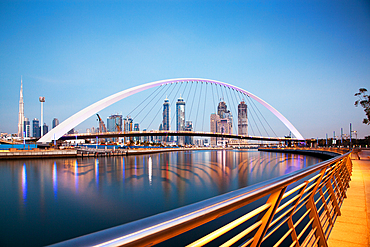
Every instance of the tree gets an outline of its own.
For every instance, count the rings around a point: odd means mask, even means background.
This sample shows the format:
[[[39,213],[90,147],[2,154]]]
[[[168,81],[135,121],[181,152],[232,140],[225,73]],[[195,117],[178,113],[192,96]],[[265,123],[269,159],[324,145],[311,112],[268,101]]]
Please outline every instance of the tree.
[[[363,119],[363,123],[366,124],[370,125],[370,95],[368,95],[366,94],[367,90],[364,88],[360,88],[358,93],[357,93],[353,96],[357,96],[359,99],[355,101],[354,105],[357,107],[359,105],[361,105],[364,109],[365,113],[367,117]]]

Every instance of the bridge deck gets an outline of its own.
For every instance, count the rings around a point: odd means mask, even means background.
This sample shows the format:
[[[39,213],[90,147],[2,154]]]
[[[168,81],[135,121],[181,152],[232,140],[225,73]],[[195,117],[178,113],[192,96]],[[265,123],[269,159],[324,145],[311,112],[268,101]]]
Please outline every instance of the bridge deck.
[[[352,155],[353,171],[350,186],[347,191],[347,197],[344,201],[341,210],[342,215],[338,217],[329,238],[328,245],[329,247],[354,246],[370,246],[370,150],[363,150],[359,154],[361,160],[358,160],[357,155]]]

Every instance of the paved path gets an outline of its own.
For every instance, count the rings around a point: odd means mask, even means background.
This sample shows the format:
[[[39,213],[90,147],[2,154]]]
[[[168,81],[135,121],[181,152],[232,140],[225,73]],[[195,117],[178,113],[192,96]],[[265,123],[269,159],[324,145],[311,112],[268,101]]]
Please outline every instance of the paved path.
[[[329,237],[328,243],[329,247],[345,247],[349,246],[358,247],[370,247],[370,150],[363,150],[359,153],[360,159],[359,161],[356,154],[352,156],[353,170],[350,186],[347,191],[347,197],[342,204],[341,211],[342,215],[338,216],[333,229]]]

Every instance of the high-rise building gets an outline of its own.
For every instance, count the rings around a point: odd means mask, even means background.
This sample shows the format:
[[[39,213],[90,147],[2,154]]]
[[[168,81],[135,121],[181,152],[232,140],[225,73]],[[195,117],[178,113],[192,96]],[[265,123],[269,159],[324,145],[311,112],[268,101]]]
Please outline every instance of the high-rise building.
[[[248,135],[248,127],[247,110],[247,106],[243,100],[238,106],[238,135]]]
[[[40,123],[38,119],[36,117],[32,122],[33,133],[33,137],[38,138],[42,137],[41,136],[41,132]]]
[[[176,103],[176,131],[184,131],[185,129],[185,103],[184,99],[183,99],[180,94],[180,97]],[[177,145],[184,145],[185,141],[185,140],[184,136],[177,136]]]
[[[186,131],[193,131],[193,126],[192,121],[186,121],[185,130]],[[185,136],[185,145],[193,145],[193,137],[191,136]]]
[[[30,120],[27,118],[25,118],[24,121],[24,128],[23,126],[24,132],[24,137],[28,137],[27,138],[31,137],[31,131]]]
[[[163,130],[170,130],[170,104],[169,99],[165,98],[163,105],[163,124],[162,126]],[[168,137],[163,139],[167,142],[171,141],[170,140],[170,138]]]
[[[215,133],[217,132],[217,123],[219,122],[220,118],[218,114],[213,113],[212,115],[211,113],[210,120],[210,132]],[[211,137],[211,144],[212,146],[216,146],[217,144],[217,137]]]
[[[45,122],[42,128],[43,128],[43,134],[46,134],[48,131],[48,127]]]
[[[21,78],[21,83],[20,96],[19,105],[18,128],[18,137],[23,137],[24,133],[24,110],[23,93],[23,89],[22,76]]]
[[[233,129],[233,125],[232,123],[233,119],[232,114],[228,109],[227,111],[227,106],[225,102],[221,101],[218,105],[217,114],[213,113],[210,117],[210,131],[214,133],[232,134],[233,132],[232,127]],[[212,137],[211,140],[211,145],[214,146],[218,145],[219,140],[220,141],[224,144],[230,140],[227,140],[229,139]]]
[[[216,113],[221,117],[219,118],[224,118],[224,114],[227,112],[228,112],[226,103],[224,101],[220,101],[218,105],[218,109],[217,107],[218,112]]]
[[[56,118],[54,118],[52,122],[52,128],[55,128],[58,124],[59,126],[59,120]]]

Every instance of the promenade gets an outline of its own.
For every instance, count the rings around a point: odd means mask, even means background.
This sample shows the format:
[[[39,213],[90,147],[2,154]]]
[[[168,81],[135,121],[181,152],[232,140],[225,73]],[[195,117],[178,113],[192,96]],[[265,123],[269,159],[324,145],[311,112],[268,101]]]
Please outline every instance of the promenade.
[[[366,247],[370,246],[370,150],[363,150],[359,153],[360,161],[356,155],[352,155],[353,171],[351,179],[350,186],[347,191],[347,198],[345,199],[341,208],[341,216],[338,216],[328,240],[328,247],[345,247],[349,246],[354,247]]]

